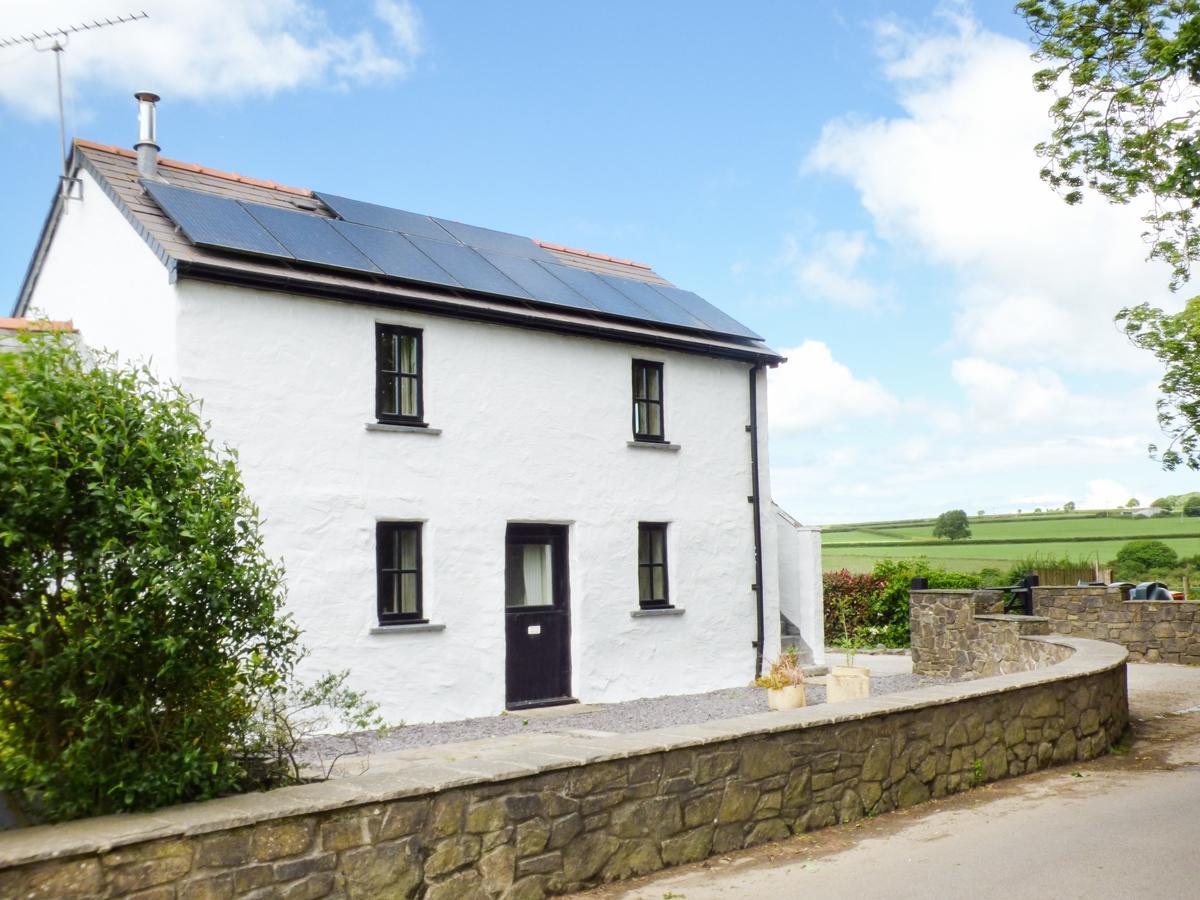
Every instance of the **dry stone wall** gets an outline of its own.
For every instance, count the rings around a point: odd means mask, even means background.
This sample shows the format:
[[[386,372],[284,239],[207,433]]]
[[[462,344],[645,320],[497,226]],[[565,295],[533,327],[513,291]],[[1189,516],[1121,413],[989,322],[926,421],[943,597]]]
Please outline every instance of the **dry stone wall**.
[[[1200,664],[1200,603],[1187,601],[1130,601],[1128,586],[1113,585],[1069,587],[1047,586],[1034,588],[1034,612],[1048,619],[1052,633],[1118,643],[1127,649],[1132,661]]]
[[[427,900],[526,900],[642,874],[963,791],[980,783],[1103,754],[1126,728],[1125,653],[1112,645],[1072,639],[1023,638],[1044,648],[1024,655],[1030,661],[1064,653],[1070,657],[1049,668],[844,703],[638,734],[598,737],[545,736],[539,750],[447,754],[445,762],[141,814],[0,833],[0,896],[17,898],[136,897],[145,900],[203,900],[207,898],[423,897]]]
[[[1023,640],[1027,637],[1048,635],[1051,621],[1044,617],[1006,615],[999,611],[1003,609],[1002,595],[999,591],[951,590],[913,590],[910,599],[911,631],[911,649],[914,673],[962,679],[1025,671],[1060,662],[1071,654],[1069,649],[1058,644]]]

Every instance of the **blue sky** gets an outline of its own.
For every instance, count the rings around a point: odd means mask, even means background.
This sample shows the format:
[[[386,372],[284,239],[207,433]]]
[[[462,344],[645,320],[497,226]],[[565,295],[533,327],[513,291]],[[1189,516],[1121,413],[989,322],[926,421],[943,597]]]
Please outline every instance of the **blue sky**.
[[[75,38],[66,56],[69,132],[128,147],[136,136],[133,89],[160,91],[160,144],[170,157],[471,222],[642,261],[746,321],[792,359],[771,379],[772,471],[777,498],[801,520],[818,523],[929,514],[953,507],[999,511],[1075,502],[1114,503],[1195,489],[1193,476],[1162,473],[1144,450],[1158,436],[1153,415],[1155,367],[1117,335],[1110,318],[1121,305],[1147,299],[1169,303],[1162,268],[1145,263],[1136,211],[1091,202],[1068,209],[1039,182],[1032,145],[1044,132],[1046,99],[1031,92],[1023,26],[1006,4],[848,0],[820,3],[484,3],[377,0],[322,5],[314,0],[147,1],[151,20]],[[10,299],[18,288],[55,183],[57,140],[50,55],[0,49],[0,159],[10,176],[0,228],[0,290]],[[123,11],[93,0],[45,4],[17,0],[7,6],[0,30],[17,32]]]

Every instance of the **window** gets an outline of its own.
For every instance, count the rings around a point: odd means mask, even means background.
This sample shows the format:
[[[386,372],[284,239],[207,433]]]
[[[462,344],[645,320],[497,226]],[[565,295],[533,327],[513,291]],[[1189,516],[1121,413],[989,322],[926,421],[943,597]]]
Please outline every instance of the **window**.
[[[423,621],[421,581],[421,524],[410,522],[379,522],[377,527],[378,618],[380,625]]]
[[[638,556],[639,598],[640,606],[644,608],[664,608],[670,606],[668,596],[667,551],[666,541],[667,525],[659,523],[638,523]]]
[[[636,440],[657,441],[664,441],[663,386],[663,363],[633,360],[633,432]]]
[[[419,330],[390,325],[376,324],[376,417],[379,421],[409,424],[423,424],[422,384],[421,373],[422,335]]]

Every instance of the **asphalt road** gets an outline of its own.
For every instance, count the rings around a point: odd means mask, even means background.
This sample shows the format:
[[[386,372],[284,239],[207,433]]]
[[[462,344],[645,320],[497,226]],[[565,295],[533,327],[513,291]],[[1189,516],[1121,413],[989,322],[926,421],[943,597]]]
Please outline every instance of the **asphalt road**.
[[[1200,898],[1200,669],[1165,665],[1129,666],[1129,680],[1135,739],[1128,753],[999,783],[945,800],[663,873],[649,879],[601,888],[585,896],[629,900],[730,900],[734,898],[886,898],[890,900],[956,898],[1022,900],[1029,898]]]

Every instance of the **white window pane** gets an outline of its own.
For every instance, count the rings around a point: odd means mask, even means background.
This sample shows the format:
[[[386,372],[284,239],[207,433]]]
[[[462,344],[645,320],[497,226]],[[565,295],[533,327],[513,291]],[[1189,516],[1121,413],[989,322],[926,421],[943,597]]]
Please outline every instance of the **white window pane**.
[[[400,610],[406,614],[413,614],[417,612],[417,575],[409,573],[400,576]]]
[[[401,366],[400,371],[409,374],[417,374],[418,339],[414,336],[406,335],[400,338],[401,352]]]
[[[397,532],[400,539],[400,568],[407,569],[417,569],[417,543],[418,535],[415,530],[405,529]]]
[[[646,429],[646,433],[657,436],[662,435],[662,430],[661,407],[657,404],[648,404],[648,420]]]
[[[400,378],[400,391],[401,397],[400,414],[407,416],[414,416],[418,414],[417,392],[417,380],[414,378]]]

